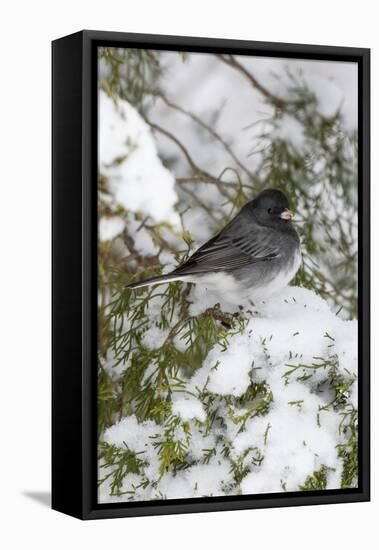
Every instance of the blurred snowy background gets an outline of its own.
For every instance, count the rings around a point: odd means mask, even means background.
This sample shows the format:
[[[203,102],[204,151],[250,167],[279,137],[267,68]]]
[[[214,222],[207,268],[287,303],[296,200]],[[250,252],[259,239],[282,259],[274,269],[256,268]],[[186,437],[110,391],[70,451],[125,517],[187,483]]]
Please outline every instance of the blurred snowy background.
[[[99,54],[99,501],[137,500],[349,487],[357,484],[357,328],[355,319],[357,310],[357,72],[356,64],[237,56],[101,48]],[[302,240],[303,264],[291,287],[258,308],[257,318],[236,317],[221,297],[209,295],[200,288],[178,283],[132,292],[124,288],[129,282],[172,269],[183,257],[221,229],[239,208],[266,186],[285,191],[295,212],[295,223]]]

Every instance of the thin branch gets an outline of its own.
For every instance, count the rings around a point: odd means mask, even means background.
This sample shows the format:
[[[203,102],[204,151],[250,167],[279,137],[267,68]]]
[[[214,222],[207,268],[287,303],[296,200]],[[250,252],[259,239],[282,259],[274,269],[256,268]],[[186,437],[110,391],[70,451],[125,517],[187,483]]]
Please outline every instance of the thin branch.
[[[226,198],[230,201],[234,200],[227,192],[224,187],[229,187],[230,189],[235,190],[235,187],[238,186],[238,182],[226,182],[220,179],[213,178],[195,177],[188,177],[186,178],[176,178],[176,184],[179,185],[195,183],[198,184],[203,183],[208,184],[212,184],[216,185],[220,194]]]
[[[289,101],[279,97],[271,92],[257,80],[255,76],[245,68],[242,64],[238,62],[234,56],[230,55],[217,54],[217,57],[223,62],[241,73],[252,85],[256,89],[273,105],[277,108],[284,110],[289,106],[299,106],[303,105],[303,101]]]
[[[216,140],[220,143],[235,162],[253,181],[256,177],[238,158],[234,152],[229,144],[223,139],[221,135],[212,128],[196,115],[190,111],[185,109],[179,105],[171,101],[161,92],[156,91],[152,91],[151,94],[156,96],[160,98],[166,105],[175,110],[187,116],[204,129]]]
[[[194,161],[186,148],[179,140],[179,139],[170,132],[157,124],[150,121],[145,117],[145,120],[153,130],[155,130],[159,132],[175,143],[184,155],[188,163],[194,172],[204,177],[212,179],[212,176],[208,173],[200,168]]]
[[[193,200],[207,212],[209,216],[217,225],[218,227],[220,224],[220,220],[219,220],[215,217],[211,208],[201,201],[198,197],[191,189],[187,187],[183,187],[183,191],[189,195]]]

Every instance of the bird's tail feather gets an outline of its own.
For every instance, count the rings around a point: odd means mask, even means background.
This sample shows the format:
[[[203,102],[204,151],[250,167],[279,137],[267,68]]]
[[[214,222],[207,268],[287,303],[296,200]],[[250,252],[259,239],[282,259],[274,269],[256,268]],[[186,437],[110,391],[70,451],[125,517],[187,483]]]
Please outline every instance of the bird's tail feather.
[[[184,278],[183,276],[179,276],[173,273],[169,274],[163,275],[147,279],[146,280],[135,283],[126,286],[130,289],[135,289],[140,288],[154,284],[159,284],[166,283],[179,280],[183,280]]]

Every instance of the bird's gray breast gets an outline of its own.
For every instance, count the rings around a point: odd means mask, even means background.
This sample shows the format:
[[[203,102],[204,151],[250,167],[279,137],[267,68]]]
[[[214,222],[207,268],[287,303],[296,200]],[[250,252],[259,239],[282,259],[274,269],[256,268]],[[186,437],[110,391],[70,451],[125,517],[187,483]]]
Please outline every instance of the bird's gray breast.
[[[285,243],[280,243],[280,251],[276,258],[264,261],[236,270],[233,274],[236,280],[246,292],[250,299],[258,301],[269,297],[282,289],[293,279],[301,264],[301,251],[297,234],[294,238],[285,239]]]

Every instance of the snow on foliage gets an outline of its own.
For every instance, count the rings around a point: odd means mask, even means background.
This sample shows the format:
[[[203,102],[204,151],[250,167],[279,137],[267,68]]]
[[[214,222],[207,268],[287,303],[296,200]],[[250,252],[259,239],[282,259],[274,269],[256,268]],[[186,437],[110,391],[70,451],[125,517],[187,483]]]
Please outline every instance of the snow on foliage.
[[[357,72],[354,64],[237,56],[233,59],[245,69],[241,72],[222,60],[221,56],[104,48],[100,62],[99,121],[99,380],[99,502],[117,502],[355,487],[357,483],[357,291],[356,286],[357,214],[356,195],[357,173]],[[131,292],[125,286],[131,282],[172,270],[192,251],[216,234],[261,189],[274,186],[285,191],[296,214],[295,221],[302,243],[303,264],[290,286],[249,312],[249,305],[240,311],[221,296],[205,288],[176,282]],[[246,79],[245,71],[251,72],[280,102],[271,101]]]
[[[206,416],[202,405],[200,401],[192,396],[181,395],[173,394],[172,406],[172,410],[173,414],[180,416],[184,420],[189,420],[195,418],[202,422],[205,421]]]
[[[305,145],[304,132],[304,127],[293,116],[285,115],[276,121],[275,125],[271,134],[273,137],[283,141],[286,141],[292,145],[296,150],[301,151],[303,150]]]
[[[100,169],[109,178],[111,189],[117,202],[133,212],[141,211],[149,215],[156,221],[164,220],[174,224],[178,224],[179,218],[173,207],[177,201],[177,196],[174,188],[175,180],[171,172],[164,167],[157,154],[157,149],[150,129],[136,110],[126,101],[118,100],[116,104],[105,92],[99,91],[99,157],[101,161]]]
[[[122,232],[125,226],[125,222],[121,218],[117,216],[111,217],[104,217],[100,219],[99,224],[99,237],[101,241],[106,241],[114,239],[118,235]]]
[[[298,491],[308,478],[321,469],[326,473],[326,489],[339,488],[344,465],[337,446],[346,440],[341,427],[344,415],[353,413],[357,404],[349,398],[357,383],[357,327],[355,321],[344,321],[332,312],[326,302],[311,291],[296,287],[287,287],[284,291],[259,306],[257,312],[247,315],[243,329],[232,336],[227,347],[217,344],[208,354],[202,366],[172,393],[169,400],[170,422],[175,429],[149,421],[138,422],[134,416],[127,417],[105,431],[104,442],[133,451],[142,463],[138,476],[133,474],[133,490],[131,490],[129,475],[125,476],[120,492],[129,491],[133,499],[170,498],[290,491]],[[168,437],[176,445],[182,446],[186,467],[175,472],[160,470],[161,452]],[[109,485],[100,486],[101,502],[109,501]],[[254,387],[260,387],[249,400],[237,401]],[[153,346],[154,334],[150,333],[150,342]]]

